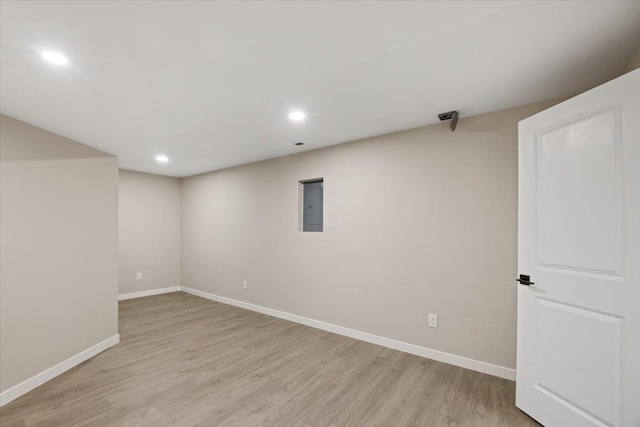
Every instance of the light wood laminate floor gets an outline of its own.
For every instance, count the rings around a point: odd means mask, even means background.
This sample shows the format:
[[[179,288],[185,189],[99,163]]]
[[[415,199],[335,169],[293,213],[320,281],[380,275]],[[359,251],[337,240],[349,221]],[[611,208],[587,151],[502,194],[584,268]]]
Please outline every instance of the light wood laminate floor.
[[[177,292],[120,302],[120,343],[0,409],[0,425],[5,426],[376,426],[535,426],[539,425],[514,406],[515,386],[514,382],[415,356],[183,293]]]

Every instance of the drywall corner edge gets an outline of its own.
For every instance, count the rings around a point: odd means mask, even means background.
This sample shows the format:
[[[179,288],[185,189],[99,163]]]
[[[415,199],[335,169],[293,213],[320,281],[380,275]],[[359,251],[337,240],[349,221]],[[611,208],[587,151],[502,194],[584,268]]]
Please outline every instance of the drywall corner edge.
[[[34,389],[58,376],[72,368],[104,351],[113,346],[119,343],[120,339],[119,334],[116,334],[75,355],[56,365],[8,389],[0,394],[0,407],[5,405]]]
[[[356,330],[297,315],[213,294],[183,286],[181,286],[181,291],[200,297],[275,317],[312,327],[374,344],[411,354],[449,364],[513,381],[516,379],[516,370],[501,366],[416,345]]]

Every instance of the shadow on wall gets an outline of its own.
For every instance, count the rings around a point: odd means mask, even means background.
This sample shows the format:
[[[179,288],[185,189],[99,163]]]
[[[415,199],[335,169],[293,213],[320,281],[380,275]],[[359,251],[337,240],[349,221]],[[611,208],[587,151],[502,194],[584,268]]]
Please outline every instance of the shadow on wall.
[[[3,393],[27,379],[27,384],[11,392],[12,397],[39,382],[32,379],[58,364],[108,339],[117,340],[117,159],[107,154],[3,115],[0,119],[0,153],[1,157],[0,180],[0,270],[2,285],[0,289],[0,389]]]

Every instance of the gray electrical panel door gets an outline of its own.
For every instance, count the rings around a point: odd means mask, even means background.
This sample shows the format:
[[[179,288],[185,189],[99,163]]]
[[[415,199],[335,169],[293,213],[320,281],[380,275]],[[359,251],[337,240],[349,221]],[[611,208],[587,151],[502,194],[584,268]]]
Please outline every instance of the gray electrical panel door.
[[[319,232],[323,231],[323,181],[303,182],[303,231],[308,232]]]

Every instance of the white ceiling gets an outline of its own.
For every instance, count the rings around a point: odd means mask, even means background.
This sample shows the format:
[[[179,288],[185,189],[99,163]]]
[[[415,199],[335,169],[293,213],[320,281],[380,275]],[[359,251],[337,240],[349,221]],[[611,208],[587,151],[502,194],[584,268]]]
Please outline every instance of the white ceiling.
[[[3,113],[118,156],[122,168],[174,176],[185,176],[437,122],[436,113],[458,109],[462,117],[581,92],[620,74],[640,45],[640,1],[533,2],[167,2],[2,1],[1,6],[0,106]],[[71,64],[60,68],[42,61],[41,50],[59,50],[67,55]],[[306,111],[308,120],[293,124],[286,116],[293,108]],[[153,158],[163,152],[172,160],[161,166]],[[306,143],[301,149],[291,146],[297,140]]]

